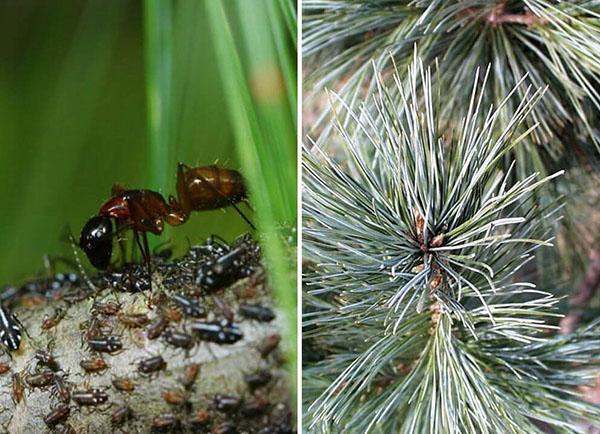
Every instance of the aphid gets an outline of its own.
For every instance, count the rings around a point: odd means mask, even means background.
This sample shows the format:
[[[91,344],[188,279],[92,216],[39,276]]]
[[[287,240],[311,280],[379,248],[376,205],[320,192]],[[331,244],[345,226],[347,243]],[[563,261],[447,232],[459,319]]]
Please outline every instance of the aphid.
[[[39,365],[45,366],[49,368],[53,371],[57,371],[61,368],[58,363],[52,354],[48,351],[41,350],[37,350],[34,356],[37,361]]]
[[[64,404],[61,404],[45,416],[43,420],[48,427],[53,427],[58,424],[65,421],[69,417],[70,413],[70,409],[68,405]]]
[[[54,393],[62,403],[69,403],[71,396],[70,389],[61,376],[57,375],[54,376],[55,386]]]
[[[25,379],[26,383],[33,389],[38,388],[43,388],[49,385],[54,379],[55,374],[51,371],[43,371],[32,375],[28,375]]]
[[[214,426],[211,431],[212,434],[234,434],[238,432],[235,423],[230,421],[226,421]]]
[[[142,330],[140,329],[135,329],[131,331],[131,335],[130,337],[132,342],[139,348],[145,348],[146,344],[146,337]]]
[[[14,373],[12,379],[12,383],[13,401],[16,403],[20,403],[23,397],[24,393],[24,385],[20,373]]]
[[[165,336],[165,340],[171,345],[179,348],[183,348],[188,350],[194,345],[193,337],[187,333],[176,331],[172,329],[168,329],[164,334]]]
[[[38,306],[46,302],[46,298],[43,295],[39,294],[26,294],[21,297],[20,302],[21,305],[27,307],[33,307]]]
[[[265,358],[274,350],[278,347],[281,337],[279,334],[272,334],[263,339],[263,340],[259,345],[258,350],[262,357]]]
[[[138,371],[142,373],[147,374],[155,372],[164,369],[167,365],[162,356],[158,355],[159,356],[154,356],[143,360],[139,363],[138,367]]]
[[[87,321],[82,323],[79,327],[85,329],[82,335],[82,346],[85,342],[89,342],[92,339],[103,334],[103,329],[106,323],[102,320],[95,316],[94,316],[89,323]]]
[[[206,427],[210,421],[210,417],[209,412],[203,409],[199,409],[194,415],[193,418],[189,421],[191,426],[195,429],[198,430],[202,429]]]
[[[10,286],[6,287],[5,287],[0,290],[0,304],[1,304],[15,300],[22,291],[22,287]]]
[[[121,425],[125,422],[132,416],[132,412],[130,407],[126,406],[120,406],[113,411],[111,415],[111,425]]]
[[[8,363],[0,362],[0,375],[4,374],[10,370],[10,366]]]
[[[73,401],[80,405],[85,406],[94,406],[99,405],[105,403],[108,399],[108,395],[103,391],[99,389],[89,389],[85,390],[81,390],[73,391],[72,396]]]
[[[147,315],[142,313],[129,313],[119,312],[117,316],[118,320],[122,323],[127,327],[132,328],[138,328],[146,326],[150,321]]]
[[[118,351],[122,349],[123,347],[121,340],[115,336],[106,336],[104,337],[94,337],[87,339],[87,343],[90,349],[94,351],[108,353],[113,353]]]
[[[224,254],[229,251],[230,247],[224,239],[217,235],[211,235],[206,241],[203,245],[197,245],[192,247],[188,253],[188,256],[194,261],[201,261],[207,258],[211,258],[220,256]]]
[[[72,286],[78,285],[81,283],[79,275],[72,272],[66,273],[58,272],[52,276],[34,281],[37,287],[40,292],[46,292]],[[47,273],[51,273],[53,269],[52,260],[46,262]],[[69,261],[69,266],[74,266],[74,263]]]
[[[120,271],[114,271],[104,276],[104,279],[108,285],[116,289],[121,290],[125,289],[134,292],[141,292],[150,289],[150,281],[148,277],[140,274],[143,269],[135,264],[128,264]]]
[[[156,416],[152,418],[151,427],[153,431],[158,432],[167,432],[171,431],[178,430],[180,426],[180,422],[174,414],[170,413],[163,413],[162,415]]]
[[[183,392],[175,390],[167,390],[162,393],[162,396],[165,401],[169,404],[176,405],[181,405],[186,403],[187,401],[185,394]]]
[[[270,404],[268,400],[263,397],[259,396],[255,396],[249,400],[244,402],[240,408],[240,412],[244,415],[250,417],[254,417],[262,414],[266,411]]]
[[[17,351],[19,348],[21,340],[21,330],[19,327],[20,322],[18,320],[13,314],[0,305],[0,342],[10,351]]]
[[[266,427],[257,432],[257,434],[292,434],[293,431],[291,426],[287,423],[277,423]]]
[[[113,386],[118,390],[124,392],[131,392],[136,389],[135,388],[135,383],[133,383],[130,379],[123,377],[113,377],[112,382]]]
[[[62,299],[66,302],[71,304],[80,302],[87,299],[90,295],[90,291],[85,288],[78,287],[76,288],[72,288],[67,291],[63,292]]]
[[[227,305],[225,303],[221,298],[217,296],[213,296],[213,299],[216,305],[221,311],[223,315],[228,321],[233,322],[234,318],[234,313],[232,309]]]
[[[150,324],[146,330],[146,335],[148,339],[152,340],[157,339],[161,335],[168,325],[169,321],[166,316],[159,316]]]
[[[80,366],[88,373],[95,373],[100,372],[108,368],[107,363],[103,359],[99,358],[92,358],[90,359],[85,359],[80,361]]]
[[[180,294],[176,294],[171,297],[174,302],[181,308],[186,315],[191,316],[197,318],[202,317],[206,315],[206,311],[205,307],[201,305],[198,301]]]
[[[95,302],[92,307],[92,314],[96,314],[100,313],[106,316],[114,316],[120,311],[121,305],[117,303],[109,301],[105,303]]]
[[[190,325],[190,329],[195,333],[199,335],[201,339],[220,344],[232,344],[243,338],[243,334],[237,326],[225,319],[207,322],[203,321],[198,321],[194,322]]]
[[[241,399],[239,397],[224,395],[215,395],[213,401],[216,410],[225,413],[231,413],[238,409],[241,403]]]
[[[197,377],[200,370],[200,364],[196,363],[191,363],[185,367],[183,376],[180,379],[181,384],[187,389],[191,388],[196,380]]]
[[[170,308],[166,307],[168,308],[164,308],[163,313],[166,318],[171,322],[177,322],[181,320],[182,318],[182,312],[175,308]]]
[[[240,304],[239,311],[241,315],[247,318],[252,319],[263,322],[270,322],[275,318],[275,314],[272,309],[268,307],[255,304]]]
[[[66,314],[65,310],[60,308],[56,308],[52,316],[46,316],[42,322],[41,327],[42,330],[49,330],[53,328],[63,319]]]
[[[56,434],[77,434],[77,432],[70,424],[66,423],[67,424],[63,424],[62,429]]]
[[[254,390],[267,384],[272,379],[272,375],[269,371],[265,370],[261,370],[253,374],[245,375],[243,380],[246,382],[250,389]]]
[[[237,241],[235,246],[228,250],[223,254],[213,259],[206,260],[202,266],[198,269],[196,277],[196,284],[211,289],[216,289],[225,287],[230,285],[239,279],[251,275],[258,263],[259,253],[259,249],[249,236],[245,236]]]

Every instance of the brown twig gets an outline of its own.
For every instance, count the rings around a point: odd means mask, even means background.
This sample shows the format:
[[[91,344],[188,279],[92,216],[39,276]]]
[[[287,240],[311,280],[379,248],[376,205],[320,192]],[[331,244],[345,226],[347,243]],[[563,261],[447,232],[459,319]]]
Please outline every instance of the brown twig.
[[[520,24],[528,26],[530,28],[537,24],[543,24],[547,23],[547,19],[536,15],[532,12],[528,10],[528,11],[522,14],[508,13],[506,11],[506,6],[503,2],[488,10],[490,11],[483,15],[482,19],[494,27],[504,24]],[[470,8],[463,11],[463,14],[468,15],[476,15],[482,10],[474,8]]]
[[[560,330],[562,334],[567,334],[573,332],[583,315],[586,306],[596,293],[600,285],[600,248],[593,248],[589,255],[589,259],[588,268],[583,280],[571,298],[570,303],[570,312],[560,321]]]

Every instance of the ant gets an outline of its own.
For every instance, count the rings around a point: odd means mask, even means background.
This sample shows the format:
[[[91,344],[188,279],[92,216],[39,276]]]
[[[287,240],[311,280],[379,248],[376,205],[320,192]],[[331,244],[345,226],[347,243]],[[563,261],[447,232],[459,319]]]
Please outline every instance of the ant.
[[[97,215],[89,219],[81,231],[79,245],[95,268],[104,270],[109,267],[112,254],[112,236],[126,229],[132,229],[135,241],[142,255],[150,276],[150,253],[147,236],[148,231],[158,236],[163,232],[165,223],[175,226],[185,223],[191,212],[216,209],[231,205],[254,230],[254,226],[235,204],[247,200],[246,188],[241,174],[237,171],[216,166],[191,167],[179,162],[176,181],[177,198],[170,194],[167,202],[159,192],[143,189],[127,190],[117,185],[113,186],[111,198],[102,205]],[[112,219],[115,221],[116,231],[113,231]],[[121,252],[125,250],[121,243]]]

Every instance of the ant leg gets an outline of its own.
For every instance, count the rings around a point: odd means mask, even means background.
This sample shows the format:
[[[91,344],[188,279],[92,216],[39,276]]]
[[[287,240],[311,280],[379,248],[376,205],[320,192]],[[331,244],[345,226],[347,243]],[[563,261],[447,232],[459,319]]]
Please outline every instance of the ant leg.
[[[126,249],[125,240],[119,234],[118,238],[118,242],[121,255],[122,265],[125,265],[126,261]],[[116,225],[117,233],[120,234],[125,228],[125,227],[122,222],[117,219],[116,220]]]
[[[138,231],[135,231],[134,229],[133,233],[135,242],[143,258],[145,259],[145,255],[143,247],[140,241]],[[133,250],[135,249],[132,249],[132,255],[133,255]],[[132,257],[132,261],[134,259],[133,256]]]
[[[212,184],[206,179],[202,176],[199,176],[199,178],[207,187],[211,189],[219,195],[223,196],[223,197],[227,198],[230,204],[242,218],[252,229],[252,230],[256,230],[256,228],[250,220],[248,219],[237,205],[220,191]],[[180,162],[180,167],[188,167],[181,163]]]
[[[248,219],[235,203],[232,202],[231,204],[232,206],[243,219],[252,229],[252,230],[256,230],[256,228],[252,222]]]
[[[147,271],[150,287],[150,305],[152,305],[153,290],[152,275],[151,253],[146,232],[143,232],[142,236],[143,240],[144,250],[143,252],[144,256],[144,260],[146,264]]]
[[[144,260],[146,264],[149,276],[151,279],[151,253],[146,232],[144,232],[142,236],[143,241],[144,251],[143,249]]]
[[[186,221],[188,217],[192,210],[191,204],[191,200],[189,195],[188,186],[186,180],[186,172],[192,169],[183,163],[179,162],[177,169],[177,175],[176,186],[178,205],[180,207],[180,211]]]
[[[140,241],[138,231],[133,230],[134,236],[134,238],[135,242],[139,249],[145,262],[146,258],[146,254],[144,249]],[[150,290],[152,293],[152,285],[151,274],[149,274],[149,280]],[[133,281],[133,278],[130,277],[130,285]],[[144,296],[145,298],[145,293]]]

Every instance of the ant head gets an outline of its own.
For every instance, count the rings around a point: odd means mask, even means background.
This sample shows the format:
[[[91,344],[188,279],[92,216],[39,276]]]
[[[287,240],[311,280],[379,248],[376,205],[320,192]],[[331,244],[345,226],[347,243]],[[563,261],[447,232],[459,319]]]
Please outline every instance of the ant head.
[[[105,269],[109,266],[112,253],[112,237],[113,233],[112,224],[110,218],[103,216],[94,216],[87,221],[81,232],[79,243],[80,248],[84,251],[92,265],[99,269]]]

